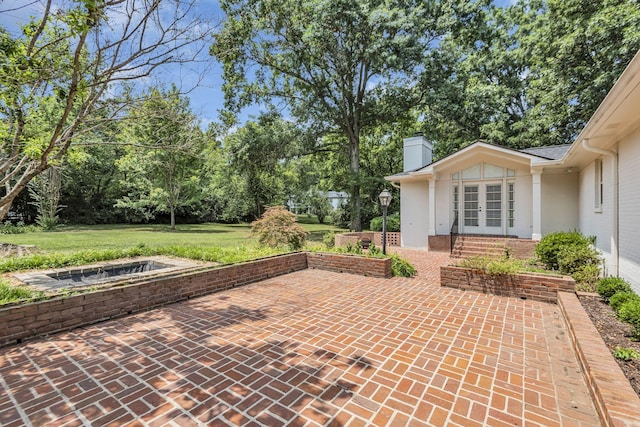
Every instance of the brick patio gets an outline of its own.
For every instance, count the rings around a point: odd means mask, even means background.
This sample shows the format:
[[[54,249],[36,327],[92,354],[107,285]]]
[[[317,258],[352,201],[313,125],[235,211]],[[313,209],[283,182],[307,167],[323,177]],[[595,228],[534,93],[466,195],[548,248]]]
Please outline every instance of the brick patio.
[[[419,278],[378,279],[318,270],[305,270],[185,302],[10,347],[0,349],[0,426],[38,425],[175,425],[276,425],[503,426],[591,426],[600,425],[557,305],[440,288],[438,266],[449,261],[447,255],[410,251],[402,252],[419,267]]]

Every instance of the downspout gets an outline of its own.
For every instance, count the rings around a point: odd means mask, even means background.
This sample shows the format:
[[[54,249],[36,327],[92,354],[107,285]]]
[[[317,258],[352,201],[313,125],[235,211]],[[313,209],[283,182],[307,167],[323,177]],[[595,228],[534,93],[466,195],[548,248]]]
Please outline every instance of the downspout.
[[[619,253],[618,249],[619,235],[619,199],[618,190],[619,186],[618,163],[618,153],[614,151],[605,149],[597,148],[589,145],[589,139],[582,139],[582,146],[588,151],[604,155],[611,157],[612,163],[613,198],[612,217],[613,217],[611,243],[611,265],[610,265],[612,273],[609,275],[618,276],[619,274]]]

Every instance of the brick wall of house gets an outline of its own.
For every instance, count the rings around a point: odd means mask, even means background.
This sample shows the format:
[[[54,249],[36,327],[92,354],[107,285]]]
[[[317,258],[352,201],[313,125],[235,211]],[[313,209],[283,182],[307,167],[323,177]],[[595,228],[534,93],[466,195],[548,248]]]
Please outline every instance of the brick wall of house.
[[[557,303],[557,292],[575,292],[575,281],[570,276],[564,276],[545,274],[490,275],[478,270],[473,270],[466,268],[451,266],[444,266],[440,268],[441,280],[441,286],[465,290],[471,290],[495,295],[531,299],[544,302]]]
[[[26,339],[70,329],[207,294],[247,284],[311,267],[313,268],[379,277],[391,277],[391,264],[390,259],[383,260],[352,256],[300,252],[201,271],[156,278],[150,281],[120,286],[116,286],[82,294],[26,304],[10,306],[0,309],[0,345],[12,344]]]

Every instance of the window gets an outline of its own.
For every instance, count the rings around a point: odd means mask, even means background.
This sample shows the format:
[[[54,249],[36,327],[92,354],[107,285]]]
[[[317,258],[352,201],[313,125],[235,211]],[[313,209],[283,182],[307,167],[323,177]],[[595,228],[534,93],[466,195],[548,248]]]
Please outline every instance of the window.
[[[486,185],[486,227],[501,227],[502,221],[501,222],[502,212],[502,184]]]
[[[459,206],[459,188],[456,184],[456,186],[453,186],[453,208],[454,218],[458,218]]]
[[[595,164],[595,208],[597,212],[601,212],[603,203],[604,192],[603,171],[603,164],[602,159],[596,159]]]
[[[515,221],[515,183],[507,183],[507,215],[508,227],[513,228]]]
[[[479,185],[465,185],[464,188],[464,226],[471,226],[475,227],[479,226]]]

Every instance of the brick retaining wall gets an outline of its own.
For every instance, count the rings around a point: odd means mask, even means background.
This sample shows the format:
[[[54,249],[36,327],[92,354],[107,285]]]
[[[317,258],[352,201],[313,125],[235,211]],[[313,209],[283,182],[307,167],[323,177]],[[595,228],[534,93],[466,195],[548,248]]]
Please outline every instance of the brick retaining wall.
[[[0,308],[0,346],[16,343],[26,339],[79,327],[144,310],[227,289],[308,268],[313,268],[379,277],[391,277],[391,259],[375,259],[362,257],[317,253],[299,252],[201,271],[156,278],[148,281],[115,286],[77,295],[37,302]]]
[[[333,271],[343,273],[359,274],[371,277],[388,278],[392,276],[390,259],[380,259],[349,255],[340,255],[325,253],[307,253],[307,262],[308,268],[312,268]]]
[[[497,295],[531,299],[544,302],[557,303],[557,295],[559,291],[570,292],[575,292],[575,282],[572,277],[547,274],[524,273],[513,275],[489,275],[480,270],[474,270],[467,268],[452,266],[442,266],[440,270],[441,286],[465,290],[470,290]]]
[[[640,426],[639,416],[640,412],[640,399],[632,387],[613,357],[610,350],[605,343],[575,294],[563,293],[559,295],[558,302],[567,326],[577,358],[581,365],[582,371],[603,424],[607,426]]]

